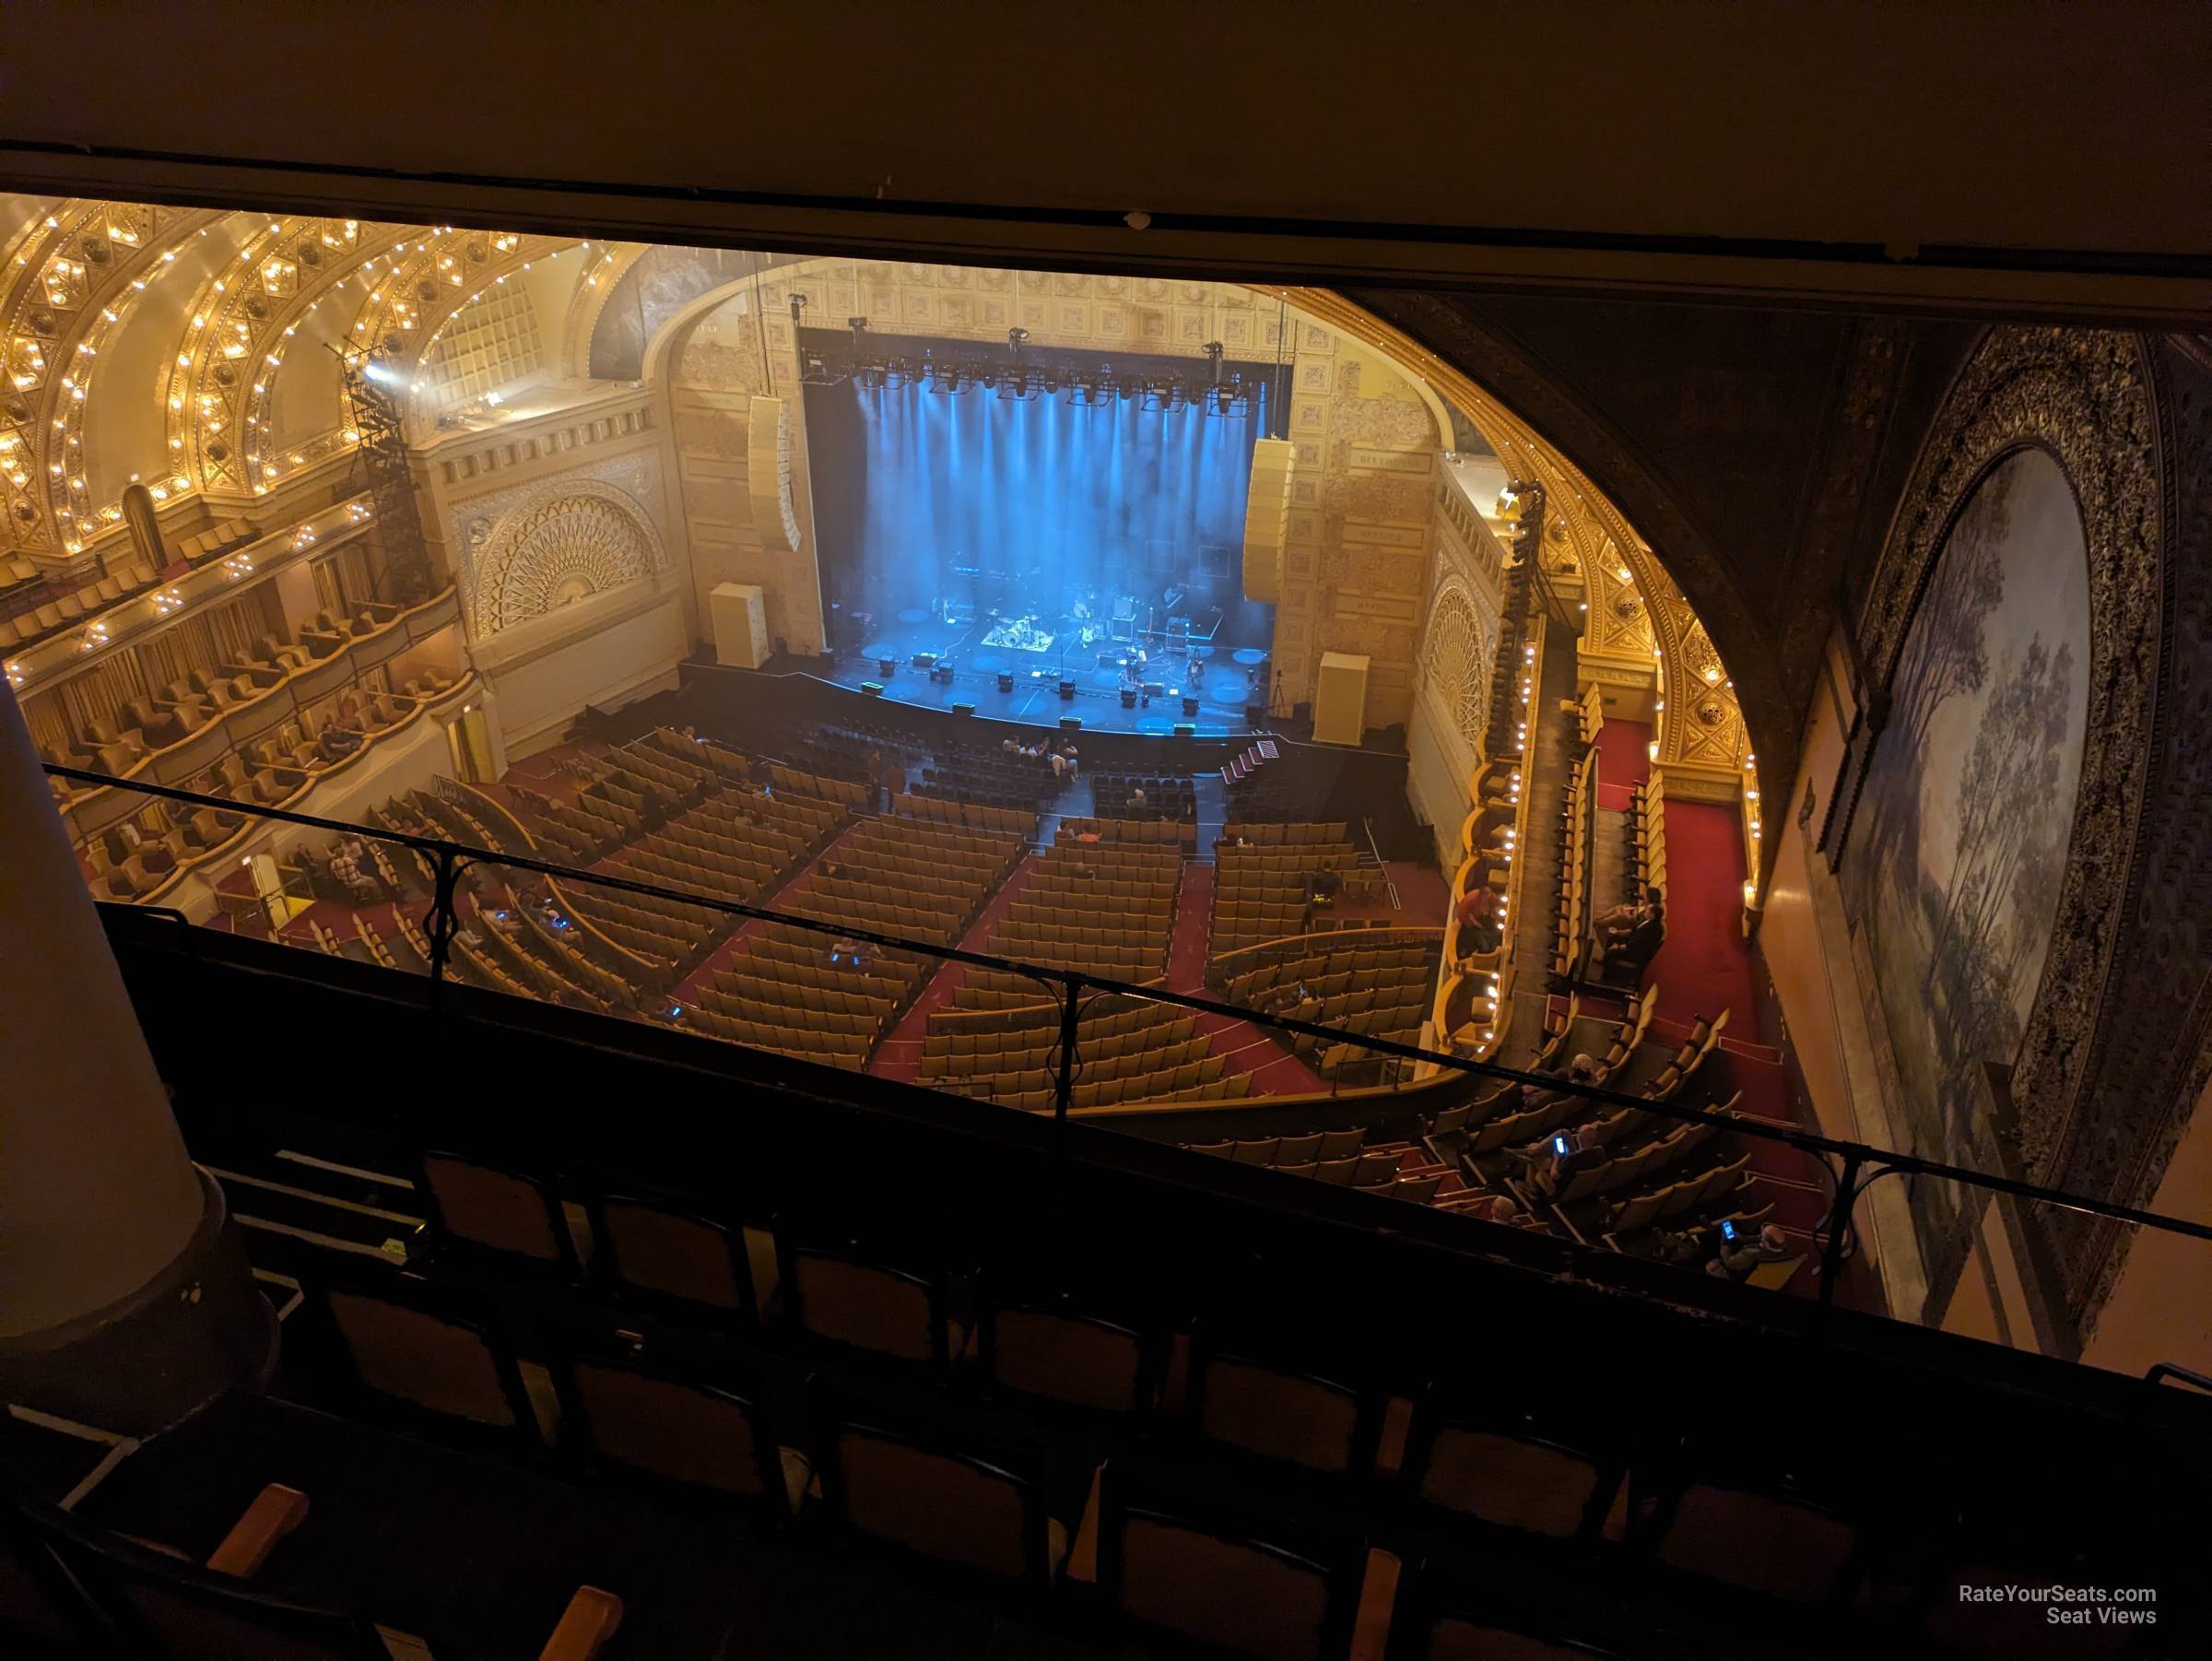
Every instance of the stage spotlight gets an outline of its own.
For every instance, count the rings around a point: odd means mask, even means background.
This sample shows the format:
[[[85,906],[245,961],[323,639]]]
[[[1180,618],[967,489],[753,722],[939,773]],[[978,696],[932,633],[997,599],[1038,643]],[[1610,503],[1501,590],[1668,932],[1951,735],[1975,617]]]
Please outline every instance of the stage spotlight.
[[[1030,333],[1025,327],[1014,326],[1007,330],[1007,339],[1009,349],[1014,358],[1018,361],[1024,346],[1030,337]]]
[[[803,351],[800,357],[800,381],[803,385],[826,387],[840,384],[848,377],[841,368],[832,368],[819,352]]]
[[[794,325],[802,325],[805,312],[809,302],[808,297],[801,292],[794,292],[789,298],[789,306],[791,316]]]
[[[1018,401],[1028,401],[1036,396],[1039,389],[1037,380],[1026,371],[1008,372],[1000,377],[995,384],[999,398]]]
[[[865,315],[854,315],[848,318],[847,326],[851,332],[853,347],[856,354],[864,349],[864,338],[870,325]]]

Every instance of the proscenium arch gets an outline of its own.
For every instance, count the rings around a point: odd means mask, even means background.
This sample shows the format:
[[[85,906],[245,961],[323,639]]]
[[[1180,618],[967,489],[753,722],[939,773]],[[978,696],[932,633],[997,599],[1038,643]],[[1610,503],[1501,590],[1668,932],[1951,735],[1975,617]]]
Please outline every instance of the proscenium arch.
[[[1242,289],[1259,299],[1283,301],[1287,317],[1326,328],[1380,352],[1429,410],[1439,449],[1450,448],[1453,433],[1450,414],[1435,388],[1377,339],[1370,339],[1302,304],[1296,292],[1259,284],[1216,283],[1208,280],[1206,287]],[[648,382],[665,379],[696,324],[731,299],[751,291],[757,280],[751,275],[701,292],[673,311],[645,345],[641,375]],[[762,269],[757,279],[761,286],[817,282],[833,275],[838,268],[899,263],[855,256],[817,256]],[[647,251],[641,247],[616,265],[608,288]],[[1287,369],[1296,353],[1287,342],[1283,360]],[[589,356],[588,337],[578,344],[578,354]],[[1141,342],[1125,348],[1151,353]],[[832,326],[819,320],[809,326]]]
[[[1661,723],[1661,762],[1734,768],[1747,748],[1746,764],[1758,763],[1744,783],[1757,789],[1759,777],[1793,778],[1796,743],[1794,712],[1787,710],[1768,653],[1741,651],[1715,632],[1700,603],[1603,489],[1529,419],[1464,370],[1443,359],[1353,299],[1331,290],[1241,283],[1256,299],[1278,301],[1288,318],[1326,329],[1381,357],[1411,386],[1430,413],[1440,450],[1453,442],[1448,403],[1478,430],[1514,477],[1534,477],[1546,487],[1552,514],[1564,523],[1577,564],[1587,573],[1606,551],[1622,562],[1644,604],[1660,694],[1675,717]],[[787,262],[703,290],[670,312],[641,348],[641,377],[664,383],[695,325],[730,299],[761,285],[819,282],[840,269],[900,263],[835,254]],[[1738,687],[1738,666],[1747,658],[1752,669],[1774,683],[1757,732]],[[1699,731],[1689,713],[1707,704],[1719,704],[1719,725],[1694,757],[1686,753]],[[1758,632],[1732,586],[1706,555],[1747,639]],[[1586,426],[1594,423],[1547,385],[1547,395]],[[641,249],[616,267],[625,271],[649,250]],[[1752,744],[1737,744],[1733,737],[1739,723]],[[1296,359],[1295,345],[1284,341],[1285,363]],[[756,314],[757,332],[771,321]],[[588,337],[575,348],[588,357]]]

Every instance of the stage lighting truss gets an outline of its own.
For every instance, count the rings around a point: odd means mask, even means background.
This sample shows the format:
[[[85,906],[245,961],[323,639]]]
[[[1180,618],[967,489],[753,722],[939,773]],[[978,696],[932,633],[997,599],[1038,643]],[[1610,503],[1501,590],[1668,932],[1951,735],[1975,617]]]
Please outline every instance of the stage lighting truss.
[[[1026,357],[1027,330],[1010,328],[1005,354],[948,357],[924,350],[919,359],[885,354],[862,316],[848,320],[853,334],[849,348],[804,349],[800,355],[802,384],[830,386],[849,379],[865,390],[897,391],[917,383],[939,396],[980,392],[1019,402],[1065,396],[1072,406],[1089,407],[1131,402],[1146,412],[1176,413],[1193,409],[1210,417],[1249,417],[1254,413],[1254,392],[1240,371],[1225,372],[1217,351],[1208,350],[1203,367],[1194,364],[1190,372],[1144,373],[1102,360],[1093,369],[1067,369],[1038,364]]]

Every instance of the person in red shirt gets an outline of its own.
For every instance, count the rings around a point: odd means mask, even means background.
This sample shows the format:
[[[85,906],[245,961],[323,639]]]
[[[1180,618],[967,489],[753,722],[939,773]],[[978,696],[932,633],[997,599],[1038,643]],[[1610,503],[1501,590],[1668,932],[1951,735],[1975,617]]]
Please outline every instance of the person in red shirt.
[[[1455,915],[1460,931],[1462,953],[1480,953],[1494,950],[1501,938],[1501,929],[1497,921],[1498,896],[1486,881],[1468,889],[1456,905]]]

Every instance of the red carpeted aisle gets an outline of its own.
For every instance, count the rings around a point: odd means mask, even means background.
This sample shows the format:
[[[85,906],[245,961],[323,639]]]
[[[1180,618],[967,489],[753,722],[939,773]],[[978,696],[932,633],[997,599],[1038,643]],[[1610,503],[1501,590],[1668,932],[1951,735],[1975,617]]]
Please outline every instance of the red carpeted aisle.
[[[1665,805],[1667,899],[1665,937],[1648,974],[1660,989],[1656,1014],[1680,1022],[1730,1009],[1731,1034],[1754,1041],[1759,1031],[1749,948],[1742,934],[1744,864],[1739,815],[1734,807],[1718,804],[1668,800]]]
[[[1224,1058],[1226,1076],[1250,1072],[1253,1095],[1323,1092],[1327,1087],[1300,1058],[1288,1053],[1275,1037],[1251,1022],[1203,1013],[1195,1018],[1197,1033],[1207,1039],[1212,1054]],[[1216,866],[1193,863],[1185,865],[1168,976],[1169,989],[1198,995],[1209,995],[1205,980]]]
[[[671,1000],[680,1005],[694,1002],[699,986],[712,984],[714,973],[726,968],[743,948],[743,942],[765,925],[756,920],[747,920],[671,990]],[[823,860],[833,857],[838,844],[865,820],[855,819],[849,822],[831,842],[806,862],[793,878],[760,901],[764,909],[787,911],[811,884]],[[618,862],[602,861],[594,869],[616,875],[636,876]]]
[[[1599,807],[1623,812],[1629,807],[1631,788],[1647,782],[1650,772],[1649,744],[1652,731],[1648,724],[1609,718],[1602,724],[1596,741],[1599,757],[1598,772]]]
[[[946,963],[931,979],[891,1032],[881,1041],[868,1068],[873,1075],[909,1083],[917,1081],[929,1014],[947,1005],[968,972],[967,964]],[[1031,856],[1025,854],[1003,885],[958,943],[961,949],[987,953],[990,933],[1009,910],[1026,881]]]

